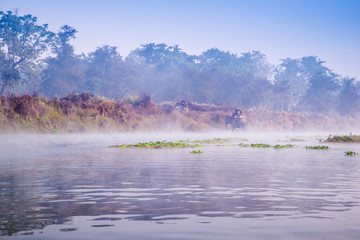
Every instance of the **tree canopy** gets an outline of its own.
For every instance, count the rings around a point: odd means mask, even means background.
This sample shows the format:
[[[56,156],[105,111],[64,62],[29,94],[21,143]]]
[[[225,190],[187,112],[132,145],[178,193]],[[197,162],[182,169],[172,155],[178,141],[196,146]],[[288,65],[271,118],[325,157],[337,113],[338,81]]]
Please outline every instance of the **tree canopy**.
[[[85,91],[110,98],[120,98],[128,95],[148,93],[157,101],[171,101],[183,99],[210,104],[224,104],[241,107],[261,107],[281,111],[293,111],[351,114],[359,114],[360,85],[356,79],[340,76],[327,67],[325,62],[316,56],[307,56],[297,59],[288,58],[282,59],[280,65],[274,65],[268,62],[265,55],[258,51],[245,52],[238,55],[215,48],[209,49],[198,55],[187,54],[177,45],[147,43],[134,50],[125,58],[120,55],[117,47],[106,45],[100,46],[90,53],[75,54],[74,48],[70,42],[76,38],[77,30],[68,25],[62,26],[57,33],[49,31],[47,25],[38,25],[36,17],[30,15],[20,16],[15,12],[0,12],[0,94],[15,92],[35,91],[48,97],[61,97],[65,94],[77,93]]]
[[[37,18],[29,14],[24,16],[18,16],[18,14],[11,11],[6,12],[0,11],[0,48],[1,74],[1,78],[0,85],[1,83],[0,96],[8,87],[21,80],[21,75],[29,73],[33,70],[35,64],[41,54],[48,49],[50,43],[54,35],[52,32],[48,31],[48,27],[46,24],[42,25],[37,24]]]

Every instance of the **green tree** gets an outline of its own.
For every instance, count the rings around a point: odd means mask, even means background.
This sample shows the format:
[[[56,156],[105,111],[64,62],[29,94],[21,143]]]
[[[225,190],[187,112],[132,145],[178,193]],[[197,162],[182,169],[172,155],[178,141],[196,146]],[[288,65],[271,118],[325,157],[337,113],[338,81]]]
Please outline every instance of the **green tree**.
[[[302,64],[306,71],[308,75],[308,82],[309,86],[306,93],[303,98],[301,104],[300,109],[304,111],[311,111],[324,113],[328,113],[335,110],[336,106],[335,101],[338,94],[341,89],[339,76],[323,65],[325,62],[313,56],[308,56],[301,59]]]
[[[349,114],[354,115],[359,113],[360,111],[359,102],[360,104],[360,83],[358,82],[353,78],[344,78],[342,82],[343,82],[341,91],[337,97],[337,104],[338,112],[341,114]]]
[[[10,87],[20,81],[22,75],[31,72],[35,66],[39,56],[47,50],[55,34],[47,30],[47,24],[41,25],[37,24],[37,18],[29,14],[24,16],[18,16],[17,12],[14,13],[11,11],[6,12],[0,11],[0,72],[1,70],[0,79],[0,96]]]
[[[74,92],[80,92],[82,89],[85,77],[85,67],[82,60],[79,56],[75,55],[73,47],[69,42],[71,39],[75,39],[76,30],[68,25],[65,25],[61,27],[52,43],[52,49],[56,56],[54,57],[50,57],[46,60],[47,66],[43,73],[41,89],[42,94],[43,92],[47,97],[60,96]]]
[[[132,90],[132,86],[133,82],[131,70],[123,60],[117,50],[117,47],[113,47],[107,45],[99,47],[93,52],[89,53],[86,75],[86,85],[85,83],[86,90],[94,94],[99,94],[111,98],[123,97],[126,93],[130,93]]]

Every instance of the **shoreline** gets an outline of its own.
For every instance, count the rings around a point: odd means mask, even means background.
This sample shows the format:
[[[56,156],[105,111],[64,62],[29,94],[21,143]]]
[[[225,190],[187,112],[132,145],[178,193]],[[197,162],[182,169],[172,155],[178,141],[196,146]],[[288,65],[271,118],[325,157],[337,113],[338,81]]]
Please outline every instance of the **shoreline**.
[[[131,99],[127,98],[112,100],[101,97],[96,97],[87,93],[71,94],[60,99],[47,99],[43,97],[33,96],[26,94],[18,96],[0,96],[0,134],[13,133],[77,133],[148,132],[207,132],[226,131],[225,122],[236,108],[229,106],[221,106],[192,103],[185,100],[173,102],[154,103],[149,95]],[[357,117],[350,116],[328,115],[316,113],[302,113],[278,112],[262,108],[254,108],[248,109],[240,108],[246,115],[245,123],[247,131],[254,132],[308,132],[317,131],[326,132],[330,134],[355,132],[360,129],[360,122]],[[242,132],[242,129],[235,129],[235,132]]]

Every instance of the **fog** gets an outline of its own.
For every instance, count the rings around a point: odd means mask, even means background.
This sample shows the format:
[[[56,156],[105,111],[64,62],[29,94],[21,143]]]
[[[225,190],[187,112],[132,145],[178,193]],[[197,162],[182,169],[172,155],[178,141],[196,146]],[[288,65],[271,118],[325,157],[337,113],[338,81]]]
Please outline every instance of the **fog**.
[[[53,152],[55,153],[62,150],[78,152],[91,149],[102,149],[113,145],[126,144],[135,144],[140,142],[159,141],[202,140],[217,138],[232,138],[239,142],[257,143],[262,142],[266,143],[285,142],[295,139],[300,139],[306,141],[319,142],[320,139],[324,140],[329,136],[329,132],[262,132],[220,131],[215,132],[198,133],[194,132],[150,132],[132,133],[80,133],[58,134],[33,134],[29,133],[7,134],[0,134],[0,150],[3,160],[12,161],[18,157],[20,158],[26,155],[49,153]],[[331,134],[348,134],[344,132],[337,132]]]

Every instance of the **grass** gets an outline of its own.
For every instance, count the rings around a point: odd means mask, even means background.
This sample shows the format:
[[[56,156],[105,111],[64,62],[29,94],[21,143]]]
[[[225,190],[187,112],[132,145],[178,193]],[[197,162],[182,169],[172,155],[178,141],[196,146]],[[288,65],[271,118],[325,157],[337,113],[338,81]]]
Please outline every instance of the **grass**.
[[[359,154],[356,152],[350,151],[346,151],[345,154],[347,156],[354,156]]]
[[[322,146],[318,145],[320,146],[306,146],[306,149],[310,149],[323,150],[327,150],[330,148],[327,146]]]
[[[192,151],[189,153],[194,154],[198,154],[203,153],[203,152],[199,150],[195,151],[196,150]]]
[[[343,136],[336,136],[330,137],[325,141],[328,142],[338,142],[342,143],[351,142],[360,142],[360,135],[355,135],[347,136],[349,135],[345,135]]]
[[[151,142],[147,142],[134,144],[123,145],[125,144],[119,145],[114,145],[109,147],[120,148],[178,148],[195,147],[199,147],[203,145],[197,144],[190,144],[183,141],[175,142],[159,141],[155,141],[157,142],[149,141]]]
[[[280,145],[278,144],[273,146],[273,145],[266,144],[262,143],[250,144],[240,143],[239,146],[244,147],[261,148],[268,148],[281,149],[292,148],[295,146],[291,144],[284,145]]]

